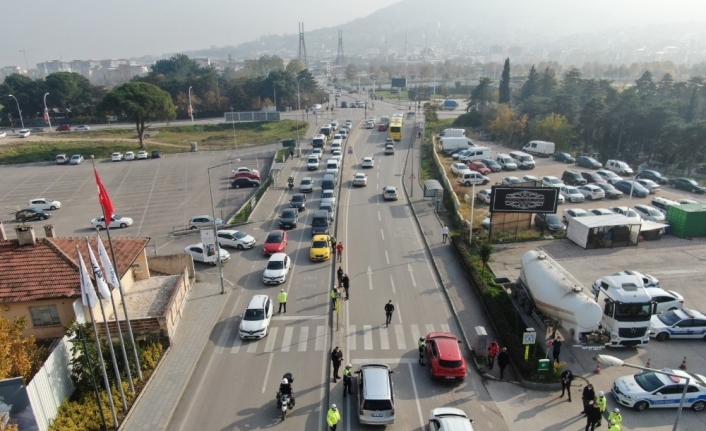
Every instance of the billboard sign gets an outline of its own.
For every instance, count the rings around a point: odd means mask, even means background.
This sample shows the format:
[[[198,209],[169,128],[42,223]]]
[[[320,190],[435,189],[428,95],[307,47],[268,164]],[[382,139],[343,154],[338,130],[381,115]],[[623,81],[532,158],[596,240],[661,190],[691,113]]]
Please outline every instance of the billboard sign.
[[[405,78],[392,78],[391,83],[391,88],[406,88],[407,86],[407,79]]]
[[[493,186],[490,205],[490,212],[497,212],[534,213],[556,213],[558,201],[559,188],[550,187],[521,187]]]
[[[204,262],[216,262],[217,260],[215,240],[214,232],[212,228],[204,229],[200,230],[201,237],[201,241],[203,245],[204,253]]]

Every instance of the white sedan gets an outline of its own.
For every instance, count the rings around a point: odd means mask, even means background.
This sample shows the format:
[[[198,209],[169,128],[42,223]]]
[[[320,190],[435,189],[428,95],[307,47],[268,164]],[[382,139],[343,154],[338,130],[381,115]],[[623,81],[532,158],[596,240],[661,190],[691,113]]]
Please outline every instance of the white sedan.
[[[242,172],[246,172],[259,175],[259,171],[255,169],[253,169],[246,167],[240,167],[231,171],[233,172],[231,173],[236,174]]]
[[[492,190],[490,189],[483,189],[476,193],[476,198],[477,200],[486,204],[490,204],[492,194]]]
[[[641,219],[637,212],[632,209],[622,206],[624,207],[610,207],[609,209],[615,213],[628,217],[633,223],[637,224],[641,223]]]
[[[441,407],[432,410],[429,415],[429,431],[447,431],[451,430],[466,431],[473,431],[473,420],[469,419],[465,412],[459,409],[448,407]]]
[[[115,162],[117,161],[121,161],[123,160],[123,156],[122,153],[118,152],[114,152],[111,157],[111,161]]]
[[[665,220],[665,216],[662,212],[657,209],[647,205],[639,204],[633,207],[634,211],[639,215],[641,219],[651,221],[657,222],[661,222]]]
[[[387,201],[388,200],[396,200],[398,199],[398,195],[396,187],[392,186],[387,186],[382,189],[383,200]]]
[[[2,131],[0,131],[0,138],[5,138],[6,136],[6,132]]]
[[[601,188],[595,185],[591,184],[582,185],[577,187],[578,191],[584,196],[586,200],[592,200],[603,199],[605,196],[605,191]]]
[[[328,202],[330,202],[334,207],[336,203],[336,195],[334,190],[323,190],[322,192],[321,199],[321,203]]]
[[[565,185],[564,184],[564,183],[556,177],[554,176],[544,176],[546,177],[542,177],[542,185],[548,187],[552,187],[559,188]]]
[[[136,159],[139,160],[145,160],[149,158],[149,156],[147,152],[145,151],[139,151],[137,154]]]
[[[253,237],[241,231],[233,230],[219,230],[217,235],[219,244],[222,247],[231,247],[239,249],[251,249],[256,243],[256,239]]]
[[[470,168],[464,163],[455,163],[451,165],[451,172],[454,174],[458,175],[464,172],[470,171]]]
[[[371,121],[367,121],[364,126],[367,129],[373,129],[375,127],[375,123]]]
[[[612,387],[612,394],[617,402],[638,411],[642,411],[648,408],[679,408],[684,386],[687,382],[686,378],[690,377],[683,406],[698,412],[703,411],[706,407],[706,377],[698,374],[691,374],[674,368],[671,372],[679,377],[668,376],[651,371],[642,371],[635,375],[624,376],[616,379]]]
[[[48,198],[37,198],[29,201],[28,206],[44,210],[55,210],[61,208],[62,206],[61,202]]]
[[[281,284],[286,282],[286,279],[291,266],[291,261],[285,253],[273,253],[271,256],[263,272],[263,284]]]
[[[28,129],[21,129],[18,134],[19,138],[25,138],[30,136],[31,135],[31,131]]]
[[[363,173],[356,173],[353,179],[353,185],[362,187],[367,186],[367,175]]]
[[[217,264],[217,260],[209,261],[208,256],[212,256],[215,255],[215,243],[212,249],[204,246],[205,245],[201,243],[188,246],[184,249],[184,252],[192,256],[194,261],[198,261],[204,263],[208,263],[215,266]],[[230,255],[225,249],[219,248],[220,253],[219,254],[222,262],[226,262],[230,259]]]
[[[560,188],[560,192],[562,196],[564,196],[566,200],[573,203],[577,203],[584,202],[585,198],[583,194],[575,187],[571,186],[563,185]]]
[[[563,210],[563,219],[564,223],[568,226],[569,222],[575,218],[586,217],[590,215],[587,211],[579,208],[571,208]]]
[[[133,219],[126,217],[122,217],[118,215],[113,215],[109,224],[109,228],[125,228],[133,224]],[[91,220],[91,224],[94,229],[105,229],[106,227],[105,219],[102,215],[101,217],[95,218]]]
[[[374,161],[373,157],[367,156],[362,159],[361,167],[364,168],[373,168],[374,166]]]
[[[131,151],[127,151],[124,155],[124,160],[128,161],[129,160],[135,160],[135,153]]]

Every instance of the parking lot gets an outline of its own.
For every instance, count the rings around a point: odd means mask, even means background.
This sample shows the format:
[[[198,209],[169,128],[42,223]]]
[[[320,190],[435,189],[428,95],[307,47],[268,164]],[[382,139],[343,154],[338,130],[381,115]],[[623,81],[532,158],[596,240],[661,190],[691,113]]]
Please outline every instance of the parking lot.
[[[168,155],[158,159],[112,162],[105,160],[96,161],[96,167],[113,202],[116,214],[134,219],[134,224],[124,229],[112,229],[113,235],[152,237],[150,246],[163,247],[171,242],[170,233],[183,228],[192,216],[211,213],[211,202],[209,193],[208,168],[218,166],[210,170],[216,216],[225,218],[239,208],[253,193],[255,189],[235,189],[230,187],[231,170],[241,166],[258,169],[264,179],[268,174],[274,152],[242,155],[227,151],[213,152],[209,151]],[[81,165],[76,166],[41,163],[0,167],[0,206],[2,210],[2,220],[9,238],[15,238],[13,227],[19,225],[14,219],[16,210],[26,207],[31,198],[50,198],[62,202],[62,208],[54,211],[48,221],[27,222],[35,227],[37,236],[44,236],[40,226],[53,223],[57,235],[66,237],[90,235],[93,231],[90,220],[103,215],[97,197],[97,190],[90,159]],[[159,250],[160,254],[182,251],[183,246],[174,246]],[[270,146],[259,151],[271,151]]]

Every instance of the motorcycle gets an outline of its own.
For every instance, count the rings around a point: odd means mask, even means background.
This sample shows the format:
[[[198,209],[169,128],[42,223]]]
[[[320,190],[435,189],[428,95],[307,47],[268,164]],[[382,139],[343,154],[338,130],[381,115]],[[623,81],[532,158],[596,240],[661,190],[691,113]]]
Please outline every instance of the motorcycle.
[[[288,180],[288,185],[290,192],[294,186],[294,179],[293,177],[289,177]]]
[[[283,421],[286,419],[287,410],[292,410],[294,406],[294,399],[292,395],[287,394],[283,394],[278,391],[276,394],[277,407],[281,412],[281,416]],[[293,377],[291,373],[287,373],[282,377],[288,379],[291,385],[293,381]]]

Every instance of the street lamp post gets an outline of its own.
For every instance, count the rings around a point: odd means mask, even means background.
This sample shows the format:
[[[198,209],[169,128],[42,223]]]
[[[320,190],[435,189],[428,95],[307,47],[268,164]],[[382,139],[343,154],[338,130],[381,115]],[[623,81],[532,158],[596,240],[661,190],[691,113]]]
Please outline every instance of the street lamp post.
[[[191,99],[191,94],[192,86],[190,86],[188,90],[188,94],[189,106],[188,113],[191,119],[192,125],[194,124],[193,111]]]
[[[231,111],[231,119],[233,132],[234,138],[234,148],[236,152],[237,150],[237,143],[235,127],[234,122],[234,110],[233,106],[230,107]]]
[[[598,355],[598,359],[603,363],[610,366],[624,366],[641,370],[654,372],[672,377],[676,377],[680,379],[685,379],[686,381],[684,385],[680,402],[672,431],[677,431],[679,422],[685,399],[686,393],[692,378],[687,375],[686,377],[670,372],[646,367],[633,364],[627,363],[620,359],[609,355]]]
[[[22,111],[21,111],[19,103],[16,97],[11,94],[7,95],[12,98],[16,101],[18,111],[21,122],[22,129],[24,129],[24,125],[22,115]]]
[[[44,104],[45,108],[44,113],[45,117],[45,121],[47,121],[49,126],[50,131],[52,131],[52,128],[49,114],[46,101],[46,98],[49,93],[45,93],[43,100],[44,100]]]
[[[300,94],[300,82],[305,79],[307,78],[305,76],[304,78],[300,78],[297,82],[297,90],[298,108],[298,112],[302,115],[301,111]],[[300,140],[299,129],[299,118],[297,121],[297,149],[300,153],[299,138]],[[303,117],[301,120],[303,121]]]
[[[220,247],[217,234],[216,216],[215,209],[213,194],[211,184],[211,178],[210,173],[211,169],[221,167],[227,164],[230,164],[230,160],[228,163],[221,164],[217,166],[207,168],[209,187],[210,197],[212,210],[213,224],[213,232],[217,259],[219,271],[220,284],[221,290],[221,294],[225,294],[225,289],[223,271],[223,264],[220,253]]]

